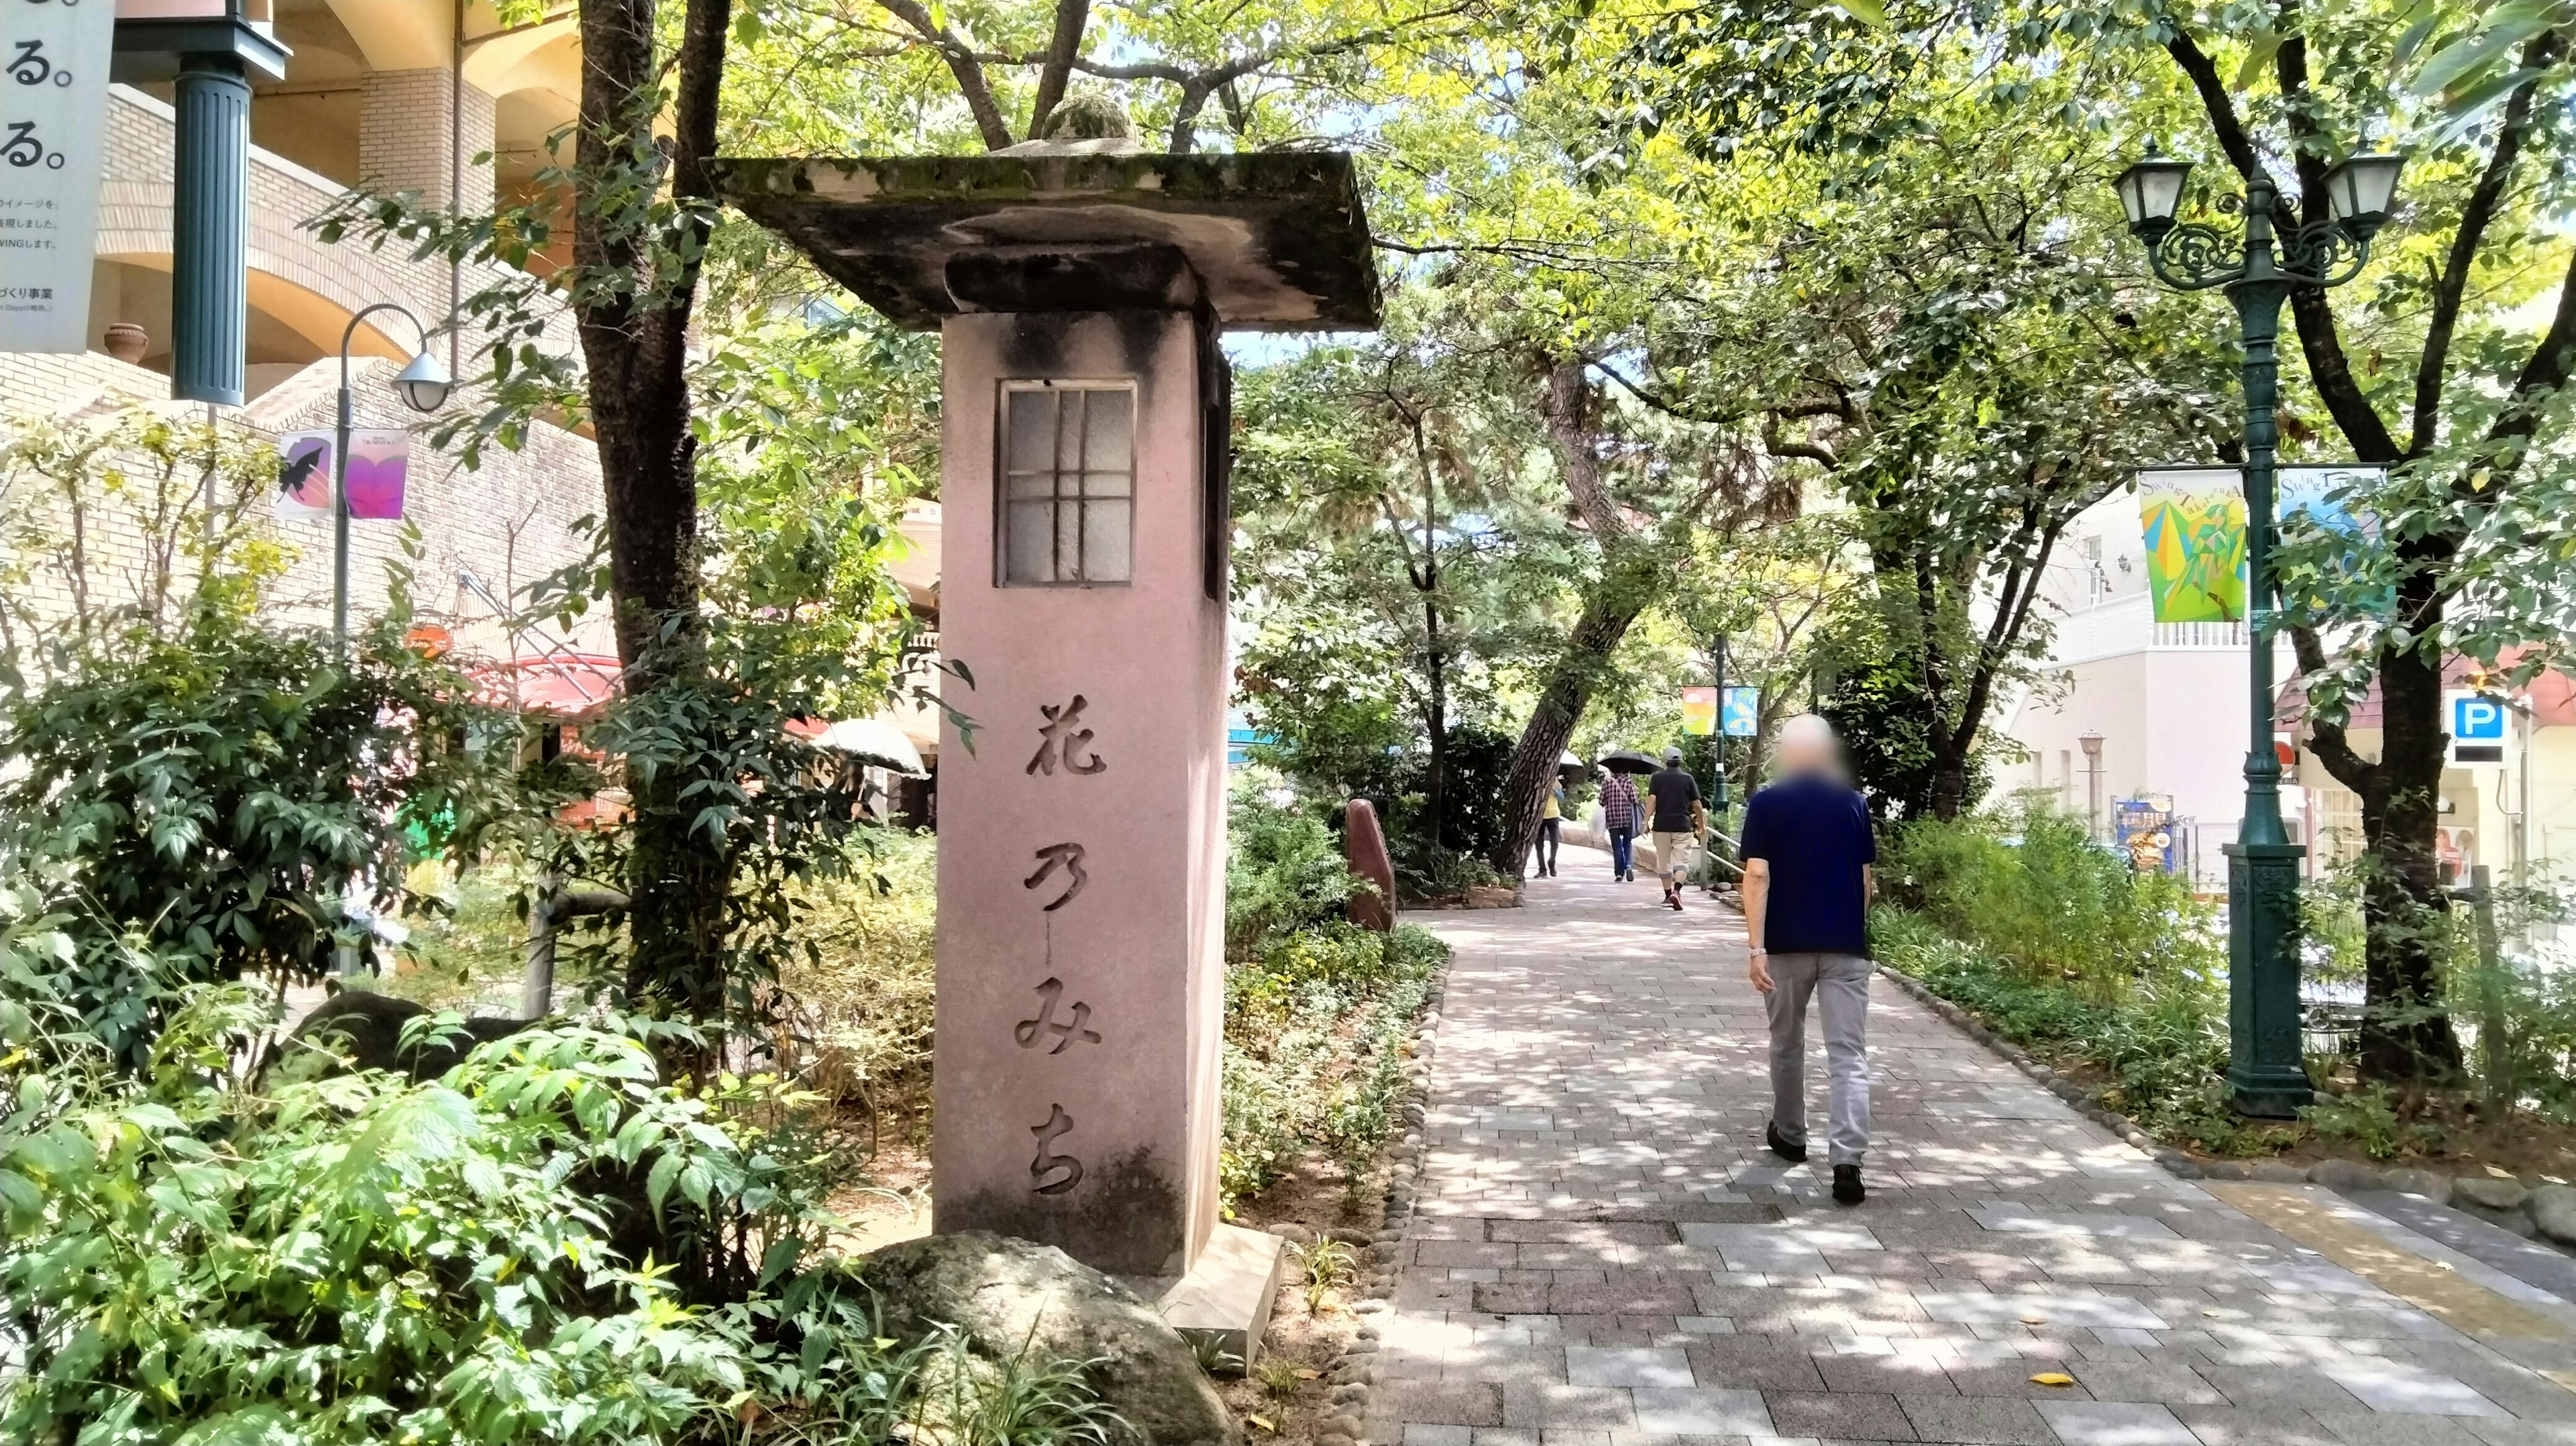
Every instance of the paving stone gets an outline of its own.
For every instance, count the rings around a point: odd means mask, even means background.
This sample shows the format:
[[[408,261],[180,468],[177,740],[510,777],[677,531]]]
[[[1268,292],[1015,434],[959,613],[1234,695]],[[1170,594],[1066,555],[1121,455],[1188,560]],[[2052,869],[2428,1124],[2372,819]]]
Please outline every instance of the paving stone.
[[[2039,1402],[2035,1407],[2065,1446],[2201,1446],[2198,1438],[2164,1404],[2109,1402]]]
[[[1763,1392],[1763,1397],[1776,1431],[1788,1436],[1807,1435],[1850,1440],[1913,1441],[1920,1439],[1894,1395]]]
[[[2502,1416],[2510,1414],[2463,1382],[2445,1374],[2392,1361],[2345,1361],[2323,1366],[2323,1373],[2375,1411],[2431,1415],[2466,1416]]]
[[[2057,1446],[2057,1437],[2028,1401],[1994,1397],[1968,1398],[1953,1396],[1899,1396],[1899,1403],[1919,1439],[1926,1442],[1955,1442],[1997,1446]]]
[[[1692,1368],[1683,1350],[1630,1347],[1572,1346],[1564,1348],[1564,1379],[1576,1386],[1688,1387],[1694,1384]]]
[[[1687,1436],[1771,1436],[1775,1430],[1761,1393],[1753,1390],[1640,1388],[1631,1393],[1638,1430]]]
[[[1391,1309],[1368,1317],[1382,1347],[1348,1370],[1377,1372],[1367,1436],[1385,1446],[1717,1446],[1929,1441],[2041,1446],[2576,1446],[2576,1396],[2542,1378],[2576,1356],[2576,1340],[2465,1330],[2444,1305],[2392,1294],[2379,1262],[2248,1215],[2224,1193],[2245,1183],[2179,1181],[1901,990],[1874,988],[1870,1026],[1877,1109],[1866,1205],[1834,1207],[1817,1166],[1787,1167],[1761,1145],[1769,1107],[1762,1005],[1742,979],[1741,921],[1721,909],[1657,910],[1655,887],[1604,884],[1601,863],[1574,879],[1532,880],[1524,909],[1427,916],[1455,947],[1424,1087],[1412,1213],[1405,1216]],[[2394,1228],[2352,1235],[2357,1244],[2438,1272]],[[1811,1120],[1821,1129],[1824,1105],[1820,1040],[1810,1040]],[[2047,1371],[2073,1378],[2064,1388],[2029,1381]]]

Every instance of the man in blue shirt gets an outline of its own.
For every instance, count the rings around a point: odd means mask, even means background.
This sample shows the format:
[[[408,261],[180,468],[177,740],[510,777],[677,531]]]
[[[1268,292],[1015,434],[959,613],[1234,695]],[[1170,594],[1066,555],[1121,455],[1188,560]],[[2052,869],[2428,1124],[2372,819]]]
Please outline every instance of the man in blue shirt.
[[[1865,1028],[1869,977],[1866,912],[1874,887],[1875,840],[1865,802],[1842,778],[1837,741],[1827,720],[1809,713],[1786,720],[1775,749],[1781,779],[1758,792],[1748,803],[1741,846],[1750,982],[1767,1000],[1774,1110],[1765,1138],[1772,1152],[1795,1163],[1806,1159],[1805,1016],[1811,995],[1820,1007],[1829,1077],[1829,1149],[1835,1201],[1854,1206],[1866,1197],[1860,1169],[1870,1126]]]

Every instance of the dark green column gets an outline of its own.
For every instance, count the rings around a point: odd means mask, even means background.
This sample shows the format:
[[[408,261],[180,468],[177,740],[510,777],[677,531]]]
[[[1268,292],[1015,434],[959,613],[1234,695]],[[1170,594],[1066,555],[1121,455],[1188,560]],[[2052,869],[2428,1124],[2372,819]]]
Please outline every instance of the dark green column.
[[[175,399],[238,405],[244,400],[246,335],[247,203],[250,86],[242,59],[230,54],[192,53],[184,55],[176,79],[176,148],[174,184],[172,394]]]
[[[2270,232],[2271,190],[2258,182],[2249,211],[2246,277],[2228,288],[2239,314],[2244,347],[2250,737],[2245,763],[2246,809],[2237,842],[2225,850],[2230,860],[2230,1084],[2238,1110],[2253,1117],[2290,1118],[2313,1098],[2301,1055],[2299,866],[2305,849],[2288,841],[2279,806],[2280,764],[2274,741],[2274,643],[2276,616],[2271,558],[2275,530],[2277,343],[2280,313],[2291,283],[2276,269]]]

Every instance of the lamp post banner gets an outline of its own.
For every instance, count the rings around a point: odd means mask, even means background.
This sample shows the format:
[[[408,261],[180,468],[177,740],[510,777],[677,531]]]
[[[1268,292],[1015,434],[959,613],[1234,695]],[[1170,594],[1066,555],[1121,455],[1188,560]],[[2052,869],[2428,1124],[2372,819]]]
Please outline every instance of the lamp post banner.
[[[333,433],[326,430],[282,434],[279,439],[280,473],[279,490],[275,500],[275,513],[280,520],[327,519],[331,516],[332,462]]]
[[[2241,478],[2234,468],[2141,470],[2137,480],[2143,543],[2155,623],[2242,622],[2246,611],[2246,515]]]
[[[15,3],[0,8],[0,351],[62,353],[89,349],[88,323],[115,8],[108,0],[54,4]]]
[[[1705,736],[1715,732],[1719,702],[1719,690],[1713,686],[1686,686],[1681,690],[1683,731],[1686,735]]]
[[[410,434],[398,429],[365,429],[352,432],[346,480],[351,518],[358,520],[398,520],[404,515]],[[332,516],[333,432],[326,430],[283,434],[279,440],[282,473],[274,511],[281,520],[329,520]]]

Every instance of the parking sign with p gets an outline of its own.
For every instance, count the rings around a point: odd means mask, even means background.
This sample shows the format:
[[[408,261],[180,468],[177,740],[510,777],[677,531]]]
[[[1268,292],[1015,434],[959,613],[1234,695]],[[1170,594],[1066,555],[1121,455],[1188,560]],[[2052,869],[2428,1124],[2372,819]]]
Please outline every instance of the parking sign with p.
[[[2464,690],[2446,692],[2446,730],[2451,737],[2449,765],[2459,767],[2501,766],[2504,761],[2509,711],[2506,700],[2496,695]]]

